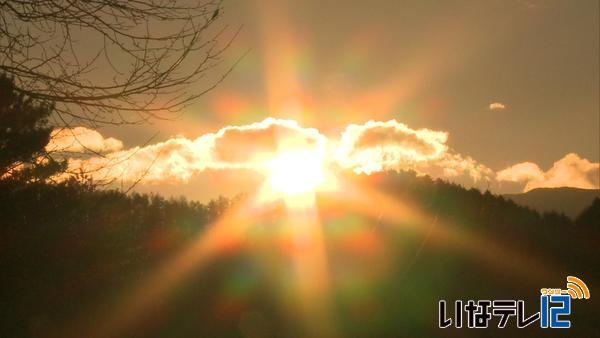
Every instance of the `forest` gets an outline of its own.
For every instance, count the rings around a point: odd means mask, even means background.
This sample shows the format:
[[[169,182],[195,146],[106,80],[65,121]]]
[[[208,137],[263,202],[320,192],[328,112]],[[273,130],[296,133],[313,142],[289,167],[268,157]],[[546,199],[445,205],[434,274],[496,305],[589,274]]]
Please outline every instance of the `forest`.
[[[26,183],[5,179],[0,182],[2,294],[2,335],[38,337],[74,320],[79,314],[104,305],[142,280],[161,264],[208,230],[220,216],[244,197],[229,199],[221,197],[206,204],[180,199],[166,199],[156,195],[131,194],[99,188],[73,180],[51,184],[43,182]],[[430,323],[436,318],[437,298],[452,301],[453,297],[488,297],[492,294],[507,295],[535,296],[535,280],[513,279],[519,274],[509,265],[494,270],[472,253],[458,251],[412,230],[390,231],[391,220],[378,220],[349,209],[335,216],[322,215],[327,252],[332,266],[334,308],[344,336],[401,335],[433,334]],[[408,197],[451,227],[460,227],[460,231],[508,245],[558,270],[548,282],[558,284],[565,273],[587,276],[589,286],[598,275],[597,256],[600,203],[598,199],[575,220],[553,213],[540,214],[497,196],[411,173],[389,173],[355,178],[384,189],[397,198]],[[280,255],[268,269],[252,259],[250,239],[185,280],[174,292],[131,331],[133,336],[242,336],[237,323],[244,319],[263,336],[302,336],[295,318],[287,318],[273,297],[272,275],[284,276],[289,257],[278,249],[278,237],[270,234],[265,244]],[[382,252],[362,239],[372,237],[383,243],[389,266],[378,273]],[[575,318],[592,316],[591,307],[579,303]],[[274,209],[270,224],[280,211]],[[340,222],[353,226],[342,230]]]

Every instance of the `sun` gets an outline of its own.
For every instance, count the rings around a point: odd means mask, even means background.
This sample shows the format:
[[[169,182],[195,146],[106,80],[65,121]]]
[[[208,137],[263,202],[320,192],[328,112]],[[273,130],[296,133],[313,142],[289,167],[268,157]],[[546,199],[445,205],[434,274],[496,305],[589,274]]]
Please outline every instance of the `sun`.
[[[269,162],[268,167],[269,173],[268,184],[271,191],[287,196],[300,195],[310,193],[314,193],[321,185],[325,183],[326,176],[322,159],[317,152],[306,150],[295,150],[282,153]]]
[[[339,189],[338,180],[324,152],[318,149],[299,147],[290,147],[283,151],[278,152],[274,157],[264,163],[264,172],[266,179],[258,192],[258,200],[262,202],[271,202],[277,200],[283,200],[288,208],[296,210],[314,208],[316,200],[316,192],[322,192],[331,193]]]

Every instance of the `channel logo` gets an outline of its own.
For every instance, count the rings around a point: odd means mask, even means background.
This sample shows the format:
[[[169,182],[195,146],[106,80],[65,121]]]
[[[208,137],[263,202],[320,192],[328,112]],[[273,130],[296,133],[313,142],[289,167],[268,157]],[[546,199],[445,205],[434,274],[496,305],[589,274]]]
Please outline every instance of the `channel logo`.
[[[571,322],[568,318],[572,311],[571,300],[589,300],[591,296],[588,286],[579,278],[574,276],[566,276],[566,288],[540,288],[540,298],[539,311],[532,314],[526,314],[525,300],[470,300],[466,301],[458,300],[454,301],[454,317],[448,317],[446,300],[439,300],[439,328],[446,328],[453,327],[462,328],[464,324],[468,328],[487,328],[494,317],[498,317],[497,328],[505,328],[513,316],[517,328],[524,328],[539,320],[541,328],[571,328]]]

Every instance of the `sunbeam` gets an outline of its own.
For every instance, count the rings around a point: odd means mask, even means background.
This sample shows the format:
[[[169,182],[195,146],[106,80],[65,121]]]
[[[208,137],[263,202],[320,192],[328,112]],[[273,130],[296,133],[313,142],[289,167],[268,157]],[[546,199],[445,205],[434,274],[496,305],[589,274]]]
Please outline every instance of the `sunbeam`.
[[[250,224],[260,217],[261,213],[265,211],[253,198],[248,198],[221,217],[216,223],[208,226],[206,231],[201,233],[188,247],[166,262],[127,293],[127,297],[113,305],[111,309],[101,309],[100,313],[81,319],[74,328],[70,327],[59,336],[76,337],[114,337],[120,335],[129,328],[136,325],[138,320],[148,311],[155,306],[162,303],[167,295],[183,280],[193,272],[201,271],[210,261],[216,258],[221,254],[234,250],[242,244],[245,232]]]

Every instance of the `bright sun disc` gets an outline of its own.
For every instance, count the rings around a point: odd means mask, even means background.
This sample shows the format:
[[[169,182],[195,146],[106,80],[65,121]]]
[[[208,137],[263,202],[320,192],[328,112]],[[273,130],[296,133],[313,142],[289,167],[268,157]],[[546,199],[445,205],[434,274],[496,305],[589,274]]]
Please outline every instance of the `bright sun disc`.
[[[273,159],[269,164],[270,175],[269,182],[271,190],[286,195],[296,195],[314,192],[325,180],[325,175],[321,158],[317,153],[306,150],[299,150],[301,151],[286,152]]]

